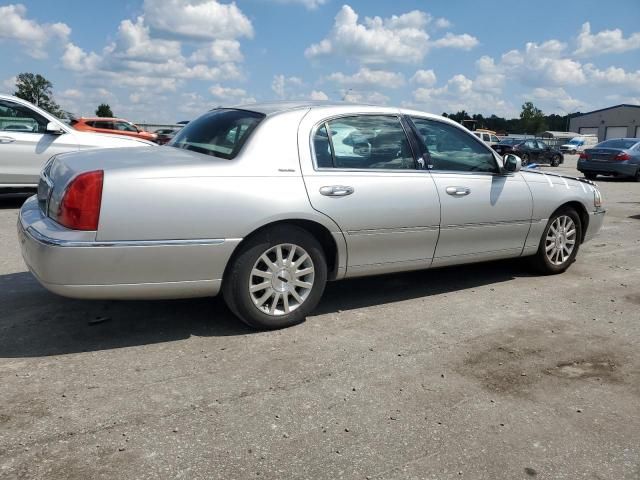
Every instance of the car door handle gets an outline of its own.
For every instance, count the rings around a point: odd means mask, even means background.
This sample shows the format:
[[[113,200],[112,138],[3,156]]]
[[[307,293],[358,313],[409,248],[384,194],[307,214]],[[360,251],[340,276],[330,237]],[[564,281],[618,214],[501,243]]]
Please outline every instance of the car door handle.
[[[350,186],[336,185],[331,186],[325,186],[321,187],[319,191],[322,195],[329,196],[346,196],[354,193],[354,188]]]
[[[471,192],[470,188],[466,187],[456,186],[448,186],[450,187],[446,187],[446,193],[453,196],[465,196],[471,193]]]
[[[0,143],[10,143],[15,142],[15,138],[4,136],[0,136]]]

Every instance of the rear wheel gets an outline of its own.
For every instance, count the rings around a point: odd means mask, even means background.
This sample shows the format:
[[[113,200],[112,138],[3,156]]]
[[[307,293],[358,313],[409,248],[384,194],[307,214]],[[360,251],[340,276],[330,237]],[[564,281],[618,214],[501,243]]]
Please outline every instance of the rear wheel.
[[[278,329],[301,323],[319,302],[325,287],[327,276],[327,267],[324,252],[319,242],[305,230],[294,226],[280,226],[260,233],[243,244],[239,253],[235,258],[223,282],[223,296],[230,309],[244,322],[252,327],[260,329]]]
[[[640,182],[640,168],[638,168],[634,177],[632,177],[634,181],[639,182]]]
[[[579,215],[573,208],[564,208],[553,214],[543,232],[538,251],[535,256],[531,257],[531,265],[537,272],[548,275],[561,273],[565,271],[575,259],[577,254],[582,236],[582,227]]]
[[[585,178],[590,180],[594,180],[597,178],[597,174],[593,172],[583,172]]]
[[[553,167],[558,167],[560,164],[560,156],[558,155],[554,155],[551,160],[551,161],[550,165]]]

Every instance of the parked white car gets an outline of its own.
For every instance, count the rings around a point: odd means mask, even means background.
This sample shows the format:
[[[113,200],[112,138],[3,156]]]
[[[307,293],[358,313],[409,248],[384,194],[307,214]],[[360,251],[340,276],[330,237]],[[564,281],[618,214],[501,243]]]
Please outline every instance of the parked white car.
[[[106,148],[148,146],[155,144],[143,140],[111,135],[77,131],[45,111],[22,99],[7,95],[0,94],[0,189],[17,188],[37,188],[40,172],[47,160],[56,154],[92,148]]]

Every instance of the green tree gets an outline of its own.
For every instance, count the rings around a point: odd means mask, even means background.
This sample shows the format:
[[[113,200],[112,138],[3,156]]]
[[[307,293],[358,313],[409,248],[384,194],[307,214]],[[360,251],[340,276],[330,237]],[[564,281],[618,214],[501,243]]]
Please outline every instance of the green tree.
[[[21,73],[17,76],[16,83],[16,90],[13,94],[17,97],[28,101],[57,117],[61,118],[65,118],[65,113],[53,99],[53,94],[52,92],[53,86],[51,82],[39,74],[27,73]]]
[[[103,103],[98,106],[98,107],[95,113],[99,117],[114,117],[114,115],[109,105],[104,103]]]
[[[522,110],[520,114],[521,126],[522,130],[526,133],[530,133],[535,134],[543,131],[547,129],[547,125],[544,113],[541,110],[534,106],[532,102],[525,102],[522,106]]]

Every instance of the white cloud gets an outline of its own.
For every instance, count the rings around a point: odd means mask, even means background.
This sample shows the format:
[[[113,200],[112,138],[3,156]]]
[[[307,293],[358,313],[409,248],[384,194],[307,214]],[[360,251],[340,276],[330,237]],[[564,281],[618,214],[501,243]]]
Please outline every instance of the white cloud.
[[[17,78],[16,76],[13,76],[2,81],[0,84],[2,87],[2,91],[8,93],[13,94],[16,88],[16,84]]]
[[[321,101],[325,101],[329,100],[329,97],[322,91],[320,91],[312,90],[309,96],[310,100]]]
[[[4,6],[0,6],[0,40],[11,40],[18,41],[25,49],[28,55],[37,59],[42,59],[47,57],[47,49],[52,41],[56,39],[66,41],[72,30],[65,23],[41,24],[33,20],[26,18],[27,10],[25,6],[21,4],[11,4]]]
[[[468,34],[455,35],[449,31],[445,36],[433,42],[433,46],[439,48],[443,48],[443,47],[460,49],[465,50],[470,50],[477,46],[479,42],[477,38]]]
[[[411,79],[411,82],[417,84],[425,86],[432,86],[436,84],[437,80],[436,74],[432,69],[426,70],[420,69],[415,72]]]
[[[416,63],[422,60],[427,51],[429,36],[424,30],[429,18],[425,13],[416,10],[405,14],[384,19],[380,17],[365,18],[363,23],[358,23],[358,15],[349,5],[344,5],[336,16],[333,27],[327,38],[308,47],[304,53],[307,58],[313,59],[328,55],[340,55],[348,57],[352,57],[365,64],[394,62],[405,63]]]
[[[101,60],[100,56],[92,52],[88,53],[71,42],[66,45],[64,53],[62,57],[62,63],[64,67],[70,70],[80,72],[90,72],[96,70]]]
[[[505,101],[501,95],[479,90],[475,81],[461,74],[457,74],[450,78],[445,85],[435,88],[419,87],[413,93],[413,102],[404,102],[405,106],[423,109],[434,113],[449,112],[454,112],[462,110],[487,114],[495,113],[499,115],[511,116],[518,114],[513,106]]]
[[[314,10],[323,5],[327,3],[328,0],[271,0],[277,3],[286,4],[299,4],[307,8],[307,9]]]
[[[600,55],[608,53],[620,53],[636,49],[640,49],[640,32],[633,33],[628,38],[624,38],[622,30],[618,29],[608,30],[601,31],[595,34],[591,34],[591,27],[589,21],[582,25],[581,31],[577,38],[577,47],[573,54],[586,57]]]
[[[168,59],[178,57],[181,53],[181,44],[177,41],[157,39],[151,39],[150,34],[149,27],[145,25],[143,17],[138,17],[135,23],[129,20],[125,20],[120,23],[115,44],[112,48],[114,56],[122,59],[155,63],[164,63]]]
[[[279,75],[275,75],[272,82],[271,89],[280,99],[291,98],[296,94],[290,89],[297,90],[297,87],[301,87],[304,83],[299,77],[291,76],[293,77],[286,77],[281,74]]]
[[[215,0],[145,0],[143,7],[145,18],[152,29],[171,38],[180,38],[194,40],[230,39],[253,36],[253,27],[250,20],[244,14],[234,3],[222,4]]]
[[[486,92],[497,94],[501,94],[506,78],[500,67],[496,66],[494,59],[487,56],[483,56],[476,61],[476,67],[479,73],[474,81],[474,87],[477,91]]]
[[[592,64],[585,64],[584,70],[589,81],[600,86],[611,86],[622,87],[631,92],[640,92],[640,70],[633,72],[628,72],[621,68],[617,67],[611,66],[603,70],[599,69]]]
[[[540,44],[530,42],[525,45],[524,51],[512,50],[502,55],[499,67],[503,72],[518,78],[525,84],[544,86],[556,86],[579,85],[586,83],[586,78],[582,69],[582,64],[566,56],[566,44],[555,40],[550,40]]]
[[[190,60],[196,62],[206,62],[210,61],[221,62],[241,62],[244,60],[240,47],[240,43],[236,40],[223,40],[216,40],[197,50],[191,55]]]
[[[224,87],[219,84],[217,84],[210,87],[209,91],[215,98],[222,99],[235,99],[245,97],[248,95],[244,89],[238,88]]]
[[[341,72],[336,72],[329,75],[327,79],[341,85],[352,86],[375,86],[387,88],[398,88],[404,84],[405,80],[403,75],[399,73],[381,70],[373,70],[363,67],[359,71],[352,75],[346,75]]]
[[[364,64],[397,63],[420,63],[431,47],[441,48],[445,47],[468,50],[479,44],[478,39],[468,34],[455,35],[448,32],[444,37],[432,42],[426,27],[447,28],[452,24],[444,18],[435,19],[429,14],[419,10],[384,18],[378,16],[365,18],[359,23],[359,15],[348,5],[343,5],[335,18],[334,25],[326,38],[309,46],[305,51],[305,56],[310,59],[340,55]]]
[[[543,111],[555,111],[560,110],[566,114],[570,112],[575,112],[577,109],[585,107],[585,103],[572,97],[561,87],[551,88],[543,88],[539,87],[524,96],[524,100],[535,100],[535,104],[540,107]]]
[[[442,29],[449,28],[453,25],[452,24],[448,19],[444,18],[439,18],[435,20],[434,25],[437,28]]]
[[[389,102],[390,98],[379,92],[362,92],[351,90],[343,90],[341,93],[343,101],[353,103],[361,103],[377,105],[385,105]]]

